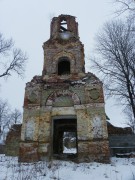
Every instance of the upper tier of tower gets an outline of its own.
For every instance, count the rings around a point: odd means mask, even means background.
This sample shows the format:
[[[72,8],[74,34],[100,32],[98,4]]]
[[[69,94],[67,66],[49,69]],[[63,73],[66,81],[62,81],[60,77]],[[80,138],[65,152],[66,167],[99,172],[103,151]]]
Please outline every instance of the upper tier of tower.
[[[74,16],[66,15],[61,15],[57,17],[55,17],[52,19],[50,31],[51,31],[50,34],[50,38],[56,39],[57,38],[66,38],[64,39],[68,38],[67,39],[71,37],[79,38],[78,33],[78,23],[76,21]]]
[[[85,72],[84,63],[85,65],[84,58],[84,49],[83,45],[79,39],[78,30],[78,24],[76,21],[74,16],[66,15],[61,15],[53,18],[51,22],[50,33],[50,39],[43,44],[44,54],[44,60],[43,73],[42,73],[45,80],[46,75],[50,77],[54,76],[54,75],[58,77],[56,78],[61,78],[62,75],[67,75],[66,79],[71,77],[75,74],[78,75]]]

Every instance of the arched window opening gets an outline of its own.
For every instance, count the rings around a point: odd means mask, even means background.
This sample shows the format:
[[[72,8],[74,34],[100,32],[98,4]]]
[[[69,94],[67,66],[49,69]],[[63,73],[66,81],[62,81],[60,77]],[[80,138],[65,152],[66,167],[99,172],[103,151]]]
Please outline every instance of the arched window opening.
[[[66,59],[62,59],[58,64],[58,75],[63,75],[70,74],[70,62]]]
[[[66,20],[62,20],[60,24],[60,32],[64,32],[67,31],[67,21]]]

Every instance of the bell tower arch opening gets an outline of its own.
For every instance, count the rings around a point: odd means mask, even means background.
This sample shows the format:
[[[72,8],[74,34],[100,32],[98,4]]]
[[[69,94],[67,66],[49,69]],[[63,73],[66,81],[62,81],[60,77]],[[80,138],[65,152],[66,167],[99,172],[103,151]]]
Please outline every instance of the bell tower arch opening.
[[[68,31],[67,22],[65,19],[62,19],[60,25],[60,32],[63,32]]]
[[[69,75],[70,73],[70,62],[68,58],[63,57],[59,59],[61,60],[58,61],[58,75]]]

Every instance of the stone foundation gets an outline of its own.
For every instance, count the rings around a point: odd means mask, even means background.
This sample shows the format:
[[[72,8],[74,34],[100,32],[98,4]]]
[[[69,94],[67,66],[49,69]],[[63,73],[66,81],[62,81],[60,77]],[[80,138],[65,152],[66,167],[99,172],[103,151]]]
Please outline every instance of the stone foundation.
[[[19,157],[18,161],[21,162],[34,162],[39,161],[38,150],[38,142],[21,142],[20,145],[19,153]]]
[[[78,162],[91,162],[93,161],[105,163],[109,163],[110,161],[110,155],[109,148],[108,144],[109,146],[108,140],[99,140],[95,141],[79,141],[78,144]]]

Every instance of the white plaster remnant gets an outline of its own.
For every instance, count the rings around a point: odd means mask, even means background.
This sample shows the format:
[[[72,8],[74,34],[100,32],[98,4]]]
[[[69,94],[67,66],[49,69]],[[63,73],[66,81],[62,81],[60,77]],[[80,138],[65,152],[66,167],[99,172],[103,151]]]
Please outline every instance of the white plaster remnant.
[[[92,125],[93,135],[94,138],[102,138],[103,133],[102,130],[102,126],[101,117],[97,116],[95,116],[92,121]]]
[[[34,136],[33,138],[34,134],[35,124],[34,119],[29,119],[31,120],[28,120],[26,124],[26,128],[25,139],[28,140],[33,140]]]
[[[76,115],[75,109],[72,107],[53,107],[52,112],[52,116],[65,115]]]
[[[41,152],[47,153],[48,151],[49,143],[47,143],[39,146],[41,147],[39,148]]]
[[[79,81],[74,81],[70,83],[72,84],[86,84],[86,82],[81,81],[83,80],[77,80]]]
[[[79,109],[85,109],[90,107],[103,108],[104,108],[104,103],[88,103],[90,104],[80,105],[74,105],[74,107],[76,110]]]

